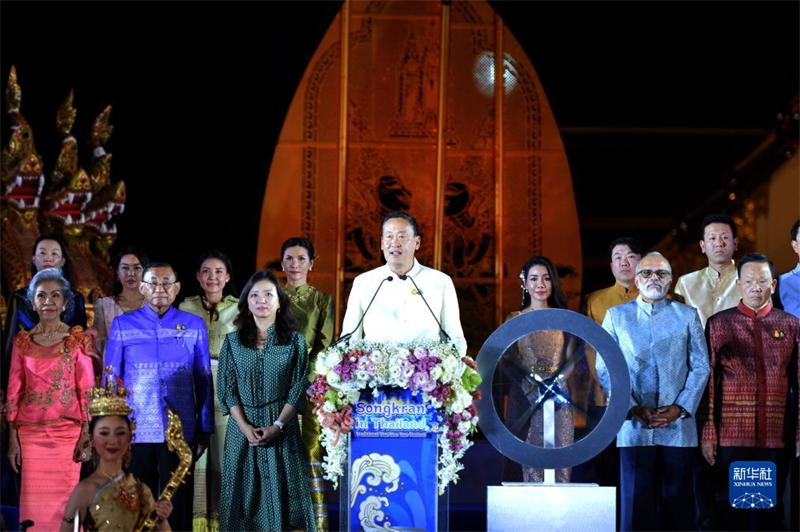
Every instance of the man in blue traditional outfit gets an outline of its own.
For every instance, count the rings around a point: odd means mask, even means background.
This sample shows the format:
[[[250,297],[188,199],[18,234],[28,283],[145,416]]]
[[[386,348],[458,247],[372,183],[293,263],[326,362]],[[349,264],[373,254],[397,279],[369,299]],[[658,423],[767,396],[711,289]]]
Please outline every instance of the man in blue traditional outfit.
[[[178,456],[168,450],[165,437],[168,421],[167,408],[172,409],[181,419],[184,437],[192,445],[196,458],[202,455],[214,430],[213,395],[207,330],[203,320],[198,316],[175,309],[172,305],[181,287],[172,266],[166,263],[152,263],[145,267],[140,288],[147,304],[141,309],[115,317],[110,330],[105,363],[121,376],[130,392],[130,404],[135,413],[136,433],[130,465],[131,473],[147,484],[155,495],[161,492],[178,464]],[[192,530],[192,482],[181,486],[173,498],[174,511],[169,519],[172,530]]]
[[[672,279],[670,263],[659,253],[649,253],[637,264],[635,281],[639,294],[636,300],[608,309],[602,325],[619,345],[628,365],[631,381],[630,412],[617,437],[621,466],[621,530],[693,530],[691,476],[694,450],[698,445],[697,429],[694,417],[706,385],[709,372],[708,352],[703,329],[696,309],[666,298]],[[605,389],[609,389],[609,376],[603,360],[598,357],[597,368],[599,377]]]

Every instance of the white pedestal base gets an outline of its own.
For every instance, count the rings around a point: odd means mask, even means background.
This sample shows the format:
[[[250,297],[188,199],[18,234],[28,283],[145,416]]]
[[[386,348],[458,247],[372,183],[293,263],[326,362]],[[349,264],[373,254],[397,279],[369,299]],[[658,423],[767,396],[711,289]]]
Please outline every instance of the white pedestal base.
[[[509,532],[513,531],[536,532],[559,532],[576,531],[615,532],[616,496],[616,487],[601,487],[594,484],[556,484],[552,485],[520,483],[487,487],[487,531],[492,532]]]

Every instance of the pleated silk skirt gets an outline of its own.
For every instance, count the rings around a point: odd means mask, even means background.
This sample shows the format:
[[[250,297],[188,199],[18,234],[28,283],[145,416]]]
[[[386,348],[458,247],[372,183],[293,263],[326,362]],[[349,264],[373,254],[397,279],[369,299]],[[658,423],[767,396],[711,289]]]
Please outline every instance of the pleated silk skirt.
[[[20,508],[20,522],[30,519],[35,523],[30,530],[39,531],[55,531],[60,529],[67,501],[79,480],[81,464],[73,461],[73,452],[80,434],[80,425],[74,421],[63,420],[56,423],[47,425],[19,425],[18,430],[22,458]]]

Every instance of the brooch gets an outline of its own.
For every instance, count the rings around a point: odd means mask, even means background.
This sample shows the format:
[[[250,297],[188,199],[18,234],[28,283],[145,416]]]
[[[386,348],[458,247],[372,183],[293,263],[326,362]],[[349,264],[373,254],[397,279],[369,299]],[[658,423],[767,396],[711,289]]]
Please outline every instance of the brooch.
[[[136,511],[140,508],[138,499],[135,494],[130,493],[120,486],[118,486],[119,490],[117,495],[117,499],[120,505],[132,511]]]
[[[181,324],[177,324],[176,326],[176,330],[187,330],[187,328],[186,326]]]
[[[783,331],[775,330],[773,333],[773,337],[777,339],[781,339],[785,337],[785,333]]]

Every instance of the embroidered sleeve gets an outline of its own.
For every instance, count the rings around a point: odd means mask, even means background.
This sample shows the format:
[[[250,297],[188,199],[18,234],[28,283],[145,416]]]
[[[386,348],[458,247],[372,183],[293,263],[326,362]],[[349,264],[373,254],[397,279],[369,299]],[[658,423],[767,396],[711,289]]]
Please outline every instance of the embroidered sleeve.
[[[71,328],[69,337],[65,341],[65,346],[72,350],[80,349],[84,354],[93,357],[99,357],[95,347],[94,336],[92,333],[86,331],[80,326],[76,326]]]
[[[78,349],[76,353],[75,381],[76,389],[76,394],[78,398],[80,409],[80,417],[81,421],[89,421],[89,407],[91,390],[94,380],[94,371],[91,357],[85,354],[82,350]],[[90,335],[85,336],[90,337]]]
[[[333,298],[327,294],[321,293],[319,300],[320,314],[315,333],[314,340],[309,359],[316,360],[317,354],[327,349],[333,339],[335,315],[334,311]]]
[[[25,387],[25,371],[23,359],[23,351],[25,344],[29,348],[30,345],[27,332],[22,332],[17,335],[12,350],[7,392],[7,401],[4,409],[7,420],[12,421],[16,420],[19,407]],[[25,336],[24,342],[21,337]]]
[[[210,363],[209,339],[205,323],[201,321],[198,325],[198,338],[194,348],[194,360],[193,369],[196,406],[202,428],[201,431],[210,434],[214,433],[214,394]]]
[[[292,373],[291,378],[292,379],[288,395],[287,402],[299,410],[303,408],[306,396],[305,392],[307,388],[308,354],[305,339],[300,333],[296,332],[293,335],[292,347],[294,351],[295,362]]]

